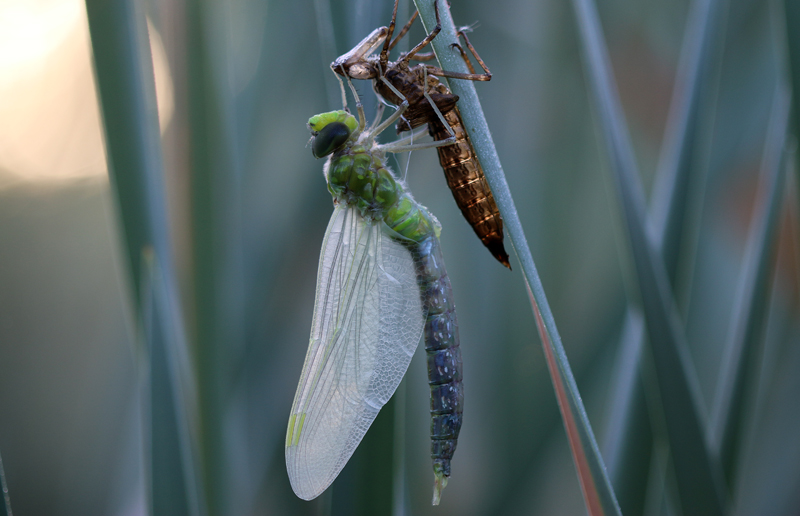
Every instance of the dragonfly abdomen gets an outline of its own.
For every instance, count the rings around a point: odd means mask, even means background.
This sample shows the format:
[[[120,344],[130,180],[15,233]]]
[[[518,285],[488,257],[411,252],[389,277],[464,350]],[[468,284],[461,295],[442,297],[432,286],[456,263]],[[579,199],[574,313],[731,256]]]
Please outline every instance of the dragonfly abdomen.
[[[443,140],[451,137],[450,128],[456,136],[456,143],[437,148],[440,162],[450,189],[460,210],[477,235],[499,262],[510,268],[509,259],[503,244],[503,222],[489,185],[466,132],[456,103],[458,99],[437,77],[426,74],[424,64],[410,69],[404,62],[399,62],[388,69],[384,76],[410,105],[397,125],[398,134],[428,123],[429,131],[434,140]],[[376,80],[374,85],[377,93],[391,103],[398,104],[403,101],[382,80]],[[425,96],[425,90],[448,124],[444,125]]]
[[[350,143],[333,152],[325,170],[328,186],[337,203],[355,208],[361,218],[374,228],[374,223],[383,222],[392,231],[379,233],[406,248],[413,260],[421,305],[420,317],[425,317],[423,328],[431,393],[431,453],[435,478],[434,504],[438,504],[441,492],[447,483],[451,468],[450,463],[454,453],[462,422],[463,404],[462,364],[457,328],[457,320],[450,281],[446,272],[438,238],[441,228],[435,217],[413,199],[403,186],[384,165],[384,158],[378,146],[368,149],[362,145]],[[294,464],[291,448],[302,430],[302,418],[298,430],[293,430],[298,425],[294,416],[290,421],[287,437],[287,464]],[[309,125],[319,135],[327,126],[313,118]],[[320,118],[333,118],[340,124],[338,112],[335,117],[324,113]],[[324,141],[317,147],[323,151],[331,146]],[[393,277],[389,271],[385,271],[386,277]],[[381,252],[375,249],[373,255],[378,256]],[[319,138],[325,138],[332,133],[326,133]],[[364,259],[372,255],[365,252]],[[391,259],[383,264],[390,265]]]
[[[509,259],[503,244],[503,222],[485,175],[463,126],[458,107],[442,114],[457,138],[454,144],[437,148],[439,159],[449,187],[460,210],[477,235],[499,262],[510,268]],[[451,137],[448,128],[436,117],[432,117],[428,124],[430,134],[436,141]]]
[[[458,437],[462,423],[463,403],[462,363],[459,341],[457,319],[450,281],[445,269],[438,238],[432,236],[419,243],[417,253],[418,281],[427,313],[424,332],[429,383],[431,391],[431,454],[438,492],[444,487],[450,474],[450,462],[456,449]]]

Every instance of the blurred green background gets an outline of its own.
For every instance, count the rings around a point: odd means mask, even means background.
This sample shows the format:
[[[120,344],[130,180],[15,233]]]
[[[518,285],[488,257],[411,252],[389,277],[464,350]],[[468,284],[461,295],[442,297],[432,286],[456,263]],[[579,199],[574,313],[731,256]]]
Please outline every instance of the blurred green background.
[[[216,300],[224,317],[214,336],[224,342],[219,407],[225,501],[228,514],[581,514],[584,504],[518,266],[507,272],[482,247],[452,201],[434,151],[413,152],[407,174],[411,192],[443,223],[442,244],[459,312],[466,396],[463,427],[449,485],[438,508],[429,507],[432,478],[428,444],[428,390],[422,356],[416,354],[397,399],[386,408],[332,489],[310,504],[294,497],[286,475],[283,452],[286,422],[306,349],[312,312],[318,253],[332,206],[319,162],[311,157],[305,123],[310,115],[340,107],[338,88],[327,64],[391,17],[391,1],[231,0],[220,2],[149,0],[146,5],[156,80],[172,241],[190,345],[203,338],[197,269],[198,203],[189,186],[199,151],[227,172],[212,211],[225,216],[210,222],[223,237],[203,266],[219,267],[223,285]],[[77,514],[139,515],[147,512],[144,367],[118,209],[108,180],[85,5],[79,0],[0,0],[0,446],[14,513],[22,515]],[[494,76],[476,87],[581,393],[602,449],[615,402],[613,386],[632,271],[596,114],[589,102],[573,12],[568,2],[552,0],[452,1],[451,12],[457,24],[477,24],[470,38]],[[675,291],[706,406],[712,403],[757,192],[766,129],[775,86],[786,74],[782,4],[752,0],[730,0],[701,102],[691,184]],[[797,204],[786,202],[762,342],[763,350],[738,483],[731,496],[736,514],[800,514],[800,317],[798,313]],[[597,4],[645,187],[652,186],[689,9],[687,0],[609,0]],[[192,97],[191,33],[199,26],[203,35],[205,95],[213,100],[215,116],[198,144]],[[618,491],[625,514],[680,514],[680,507],[663,499],[653,474],[648,488],[629,498]],[[641,457],[640,471],[663,471],[664,445],[657,442],[652,456]],[[370,113],[376,107],[369,83],[356,84]],[[414,7],[403,1],[399,17],[404,23]],[[364,478],[392,492],[368,491]],[[418,24],[410,34],[411,43],[424,37]],[[796,185],[786,192],[795,201]]]

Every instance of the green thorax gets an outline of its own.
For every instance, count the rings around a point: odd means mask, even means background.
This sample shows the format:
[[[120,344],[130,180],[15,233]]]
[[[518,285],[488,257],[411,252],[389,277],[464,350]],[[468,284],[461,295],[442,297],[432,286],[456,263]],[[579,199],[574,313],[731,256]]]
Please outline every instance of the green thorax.
[[[438,221],[422,206],[415,201],[385,165],[385,156],[379,145],[373,143],[369,149],[360,143],[363,139],[359,133],[351,130],[351,135],[343,145],[330,155],[325,171],[328,187],[336,203],[342,203],[356,207],[364,218],[369,221],[383,221],[390,228],[406,239],[419,242],[432,235],[439,236],[440,228]],[[334,121],[345,124],[350,128],[352,116],[348,114],[349,119],[342,117],[342,111],[320,114],[310,119],[309,126],[315,136],[329,123]]]

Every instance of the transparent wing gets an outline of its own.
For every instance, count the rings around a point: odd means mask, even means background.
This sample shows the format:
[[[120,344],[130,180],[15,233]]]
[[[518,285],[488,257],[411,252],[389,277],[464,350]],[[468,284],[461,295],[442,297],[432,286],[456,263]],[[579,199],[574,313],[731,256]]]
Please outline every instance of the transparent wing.
[[[293,404],[286,436],[286,464],[291,484],[298,497],[309,500],[319,495],[332,483],[354,451],[381,408],[393,394],[405,373],[421,335],[425,316],[416,279],[414,259],[409,249],[390,237],[384,224],[367,224],[355,208],[337,206],[327,229],[320,258],[315,306],[309,347]]]

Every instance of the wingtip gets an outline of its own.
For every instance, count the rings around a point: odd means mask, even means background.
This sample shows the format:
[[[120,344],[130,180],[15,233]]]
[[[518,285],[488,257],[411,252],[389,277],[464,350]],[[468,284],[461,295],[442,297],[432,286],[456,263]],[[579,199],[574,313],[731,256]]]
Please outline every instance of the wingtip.
[[[306,501],[310,501],[321,495],[332,483],[335,476],[328,475],[315,477],[308,474],[311,469],[305,462],[302,452],[297,445],[285,447],[285,455],[287,472],[291,487],[296,496],[301,499]],[[307,472],[304,474],[300,472]]]
[[[322,494],[329,486],[329,485],[322,489],[299,483],[295,478],[290,475],[290,482],[292,489],[297,497],[305,501],[309,501],[313,500]]]

